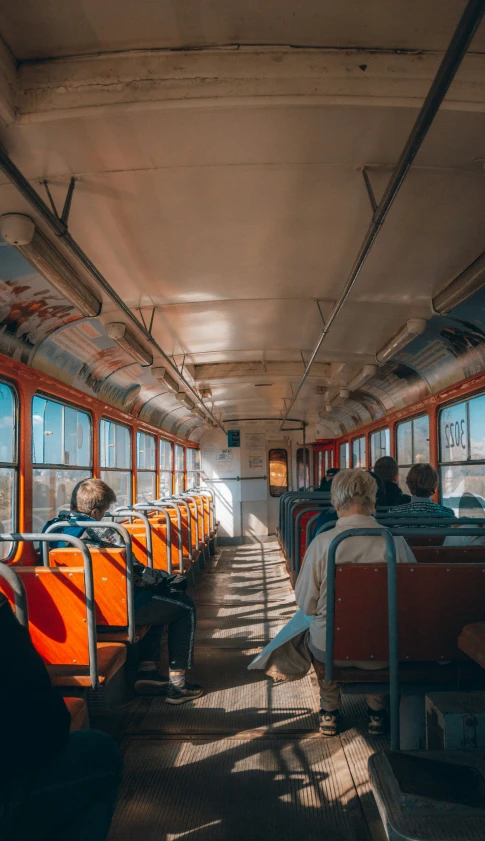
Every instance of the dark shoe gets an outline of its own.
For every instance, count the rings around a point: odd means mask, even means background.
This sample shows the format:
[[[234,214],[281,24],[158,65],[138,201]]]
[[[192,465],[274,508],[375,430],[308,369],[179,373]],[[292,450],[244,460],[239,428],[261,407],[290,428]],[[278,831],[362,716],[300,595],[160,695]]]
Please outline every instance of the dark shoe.
[[[137,694],[154,696],[159,695],[165,695],[168,689],[169,681],[168,677],[160,675],[156,669],[148,671],[141,671],[137,673],[137,678],[134,684],[134,689]]]
[[[337,736],[341,718],[340,710],[329,711],[320,710],[320,722],[319,729],[321,734],[326,737],[332,737]]]
[[[170,683],[168,687],[166,698],[166,703],[174,705],[178,705],[195,699],[203,695],[204,691],[202,687],[196,684],[186,681],[184,687],[177,687]]]
[[[379,736],[384,735],[387,731],[387,714],[385,710],[377,711],[368,708],[368,736]]]

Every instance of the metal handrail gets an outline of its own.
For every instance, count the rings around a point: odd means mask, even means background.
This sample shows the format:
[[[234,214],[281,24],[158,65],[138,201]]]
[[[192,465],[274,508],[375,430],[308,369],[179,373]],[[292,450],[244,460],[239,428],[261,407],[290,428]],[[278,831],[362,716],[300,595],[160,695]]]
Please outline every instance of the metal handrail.
[[[316,521],[320,515],[320,512],[311,517],[307,524],[306,531],[306,545],[308,549],[308,547],[316,535],[312,535],[312,529],[313,525]]]
[[[193,489],[200,492],[204,492],[209,494],[211,499],[211,503],[209,507],[210,517],[210,527],[212,533],[215,527],[215,505],[216,499],[215,494],[213,490],[207,487],[203,486],[199,486]]]
[[[389,652],[390,721],[391,739],[391,749],[399,751],[400,743],[399,700],[398,615],[397,582],[397,563],[395,542],[390,531],[384,528],[352,528],[338,534],[331,542],[328,550],[327,563],[327,602],[325,684],[333,681],[334,669],[335,623],[335,598],[336,552],[338,547],[342,542],[350,537],[367,537],[377,536],[384,537],[386,545],[386,556],[388,571],[388,618]]]
[[[178,502],[176,503],[183,505],[187,513],[187,522],[188,540],[189,558],[192,562],[193,558],[192,531],[192,514],[187,499],[180,494],[175,494],[172,498]],[[182,551],[183,549],[183,538],[182,540]]]
[[[179,554],[179,572],[183,573],[183,545],[182,522],[182,518],[179,505],[174,501],[174,497],[172,495],[171,497],[167,497],[156,500],[157,504],[163,505],[167,508],[170,508],[175,510],[177,518],[178,550]]]
[[[183,495],[190,494],[194,497],[201,502],[202,510],[202,533],[204,541],[210,539],[210,521],[208,530],[206,533],[205,526],[206,514],[205,507],[204,503],[205,495],[200,492],[197,488],[191,488],[183,492]]]
[[[28,627],[28,608],[26,592],[22,579],[15,573],[12,567],[4,563],[0,563],[0,576],[5,579],[11,588],[14,594],[15,612],[16,618],[23,627]]]
[[[292,535],[294,527],[295,513],[294,514],[296,508],[303,503],[309,504],[311,503],[314,508],[319,507],[326,508],[331,506],[329,497],[325,494],[325,498],[318,498],[316,494],[308,498],[306,497],[289,500],[287,504],[288,515],[285,519],[283,534],[283,538],[287,551],[291,551],[292,541]],[[324,505],[327,501],[329,505]]]
[[[196,547],[197,553],[200,549],[200,543],[205,541],[200,539],[199,518],[199,513],[197,499],[192,495],[187,492],[182,493],[186,498],[194,504],[196,513],[195,520]]]
[[[13,541],[35,543],[66,542],[79,550],[83,556],[86,602],[86,609],[88,640],[89,668],[89,675],[92,688],[98,688],[98,668],[96,638],[96,629],[94,605],[94,585],[91,554],[83,541],[70,535],[62,535],[42,533],[10,533],[8,534],[0,534],[0,541],[5,542]]]
[[[128,640],[132,645],[136,639],[135,627],[134,587],[132,547],[131,537],[125,527],[118,523],[111,521],[95,521],[72,518],[69,520],[56,522],[46,528],[45,534],[51,534],[67,526],[71,526],[95,529],[99,529],[112,528],[120,534],[125,544],[126,564],[127,600],[128,636]],[[49,566],[49,548],[47,542],[42,546],[43,566]],[[92,547],[101,549],[104,547]]]
[[[138,503],[131,507],[135,511],[147,511],[145,512],[156,511],[162,513],[165,518],[167,530],[166,537],[167,559],[167,570],[169,574],[172,574],[172,554],[171,531],[171,519],[169,514],[165,507],[157,503]]]
[[[295,518],[290,520],[290,547],[287,552],[291,562],[292,570],[298,574],[300,570],[301,562],[300,531],[300,523],[303,515],[313,511],[315,511],[316,505],[303,507],[298,513]],[[320,513],[326,509],[321,507],[318,512]]]
[[[145,527],[146,537],[146,546],[148,567],[153,568],[153,550],[151,529],[148,518],[144,513],[140,511],[134,512],[133,509],[120,507],[111,512],[113,517],[129,517],[132,519],[140,519],[143,523]]]

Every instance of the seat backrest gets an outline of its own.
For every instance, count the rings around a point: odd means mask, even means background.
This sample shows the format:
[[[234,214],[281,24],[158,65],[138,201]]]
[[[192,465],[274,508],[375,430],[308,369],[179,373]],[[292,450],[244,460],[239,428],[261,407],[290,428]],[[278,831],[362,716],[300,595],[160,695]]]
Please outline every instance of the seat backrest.
[[[464,564],[447,566],[443,564],[397,565],[398,621],[399,661],[432,661],[464,659],[457,646],[458,635],[466,624],[485,620],[485,601],[484,596],[485,564]],[[387,564],[337,564],[335,594],[335,641],[334,660],[388,660],[388,629]]]
[[[101,548],[89,547],[92,561],[96,618],[96,625],[103,626],[128,627],[128,608],[126,562],[126,554],[125,549],[116,547],[110,548]],[[64,549],[52,549],[49,554],[49,563],[51,567],[68,567],[79,566],[83,563],[79,549],[73,548]]]
[[[447,564],[470,563],[480,563],[485,565],[485,547],[480,545],[460,546],[436,546],[420,545],[413,547],[412,551],[416,559],[420,563],[440,563]]]
[[[50,568],[44,567],[25,567],[15,564],[15,572],[21,577],[26,591],[29,614],[29,630],[33,644],[46,663],[54,665],[72,665],[89,666],[88,629],[88,617],[86,601],[84,566]],[[13,594],[5,580],[0,577],[0,589],[12,602]]]

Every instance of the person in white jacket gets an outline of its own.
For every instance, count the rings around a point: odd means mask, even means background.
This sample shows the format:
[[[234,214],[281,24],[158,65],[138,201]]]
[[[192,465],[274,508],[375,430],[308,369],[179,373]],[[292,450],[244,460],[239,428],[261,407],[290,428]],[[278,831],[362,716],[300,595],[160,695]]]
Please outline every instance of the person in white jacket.
[[[296,583],[295,593],[297,605],[305,614],[314,616],[309,633],[309,644],[319,682],[321,706],[320,719],[320,732],[325,736],[335,736],[339,729],[341,700],[339,685],[335,682],[324,683],[322,675],[324,670],[326,639],[327,559],[329,546],[337,534],[352,528],[375,528],[380,526],[374,518],[377,485],[372,476],[364,469],[350,469],[339,472],[332,482],[331,499],[339,517],[334,528],[318,535],[312,542],[306,552],[301,571]],[[386,561],[385,539],[379,536],[349,537],[338,546],[336,558],[337,563],[363,563],[372,564]],[[367,696],[368,710],[368,727],[370,735],[382,735],[386,728],[385,696],[373,695]],[[402,537],[395,537],[397,563],[416,563],[414,555]],[[335,665],[374,669],[384,668],[389,664],[375,661],[357,662],[346,661]]]

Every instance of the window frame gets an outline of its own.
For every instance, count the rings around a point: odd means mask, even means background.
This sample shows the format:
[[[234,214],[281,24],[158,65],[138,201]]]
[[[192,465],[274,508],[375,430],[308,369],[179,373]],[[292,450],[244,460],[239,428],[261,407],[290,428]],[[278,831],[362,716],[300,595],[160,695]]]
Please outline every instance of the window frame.
[[[350,458],[350,440],[343,441],[339,445],[339,469],[348,469]],[[342,448],[346,448],[345,453],[346,451],[345,465],[342,464],[341,457]]]
[[[269,449],[268,456],[268,486],[270,498],[280,498],[283,494],[288,492],[289,486],[289,459],[288,448],[284,447],[275,447]],[[279,486],[271,485],[271,453],[282,453],[283,451],[285,455],[286,473],[286,485],[282,486],[281,494],[272,492],[271,488],[276,488]],[[274,461],[280,461],[280,459],[274,459]]]
[[[170,489],[169,496],[172,496],[174,491],[174,442],[161,436],[158,442],[159,469],[158,480],[158,492],[159,498],[162,498],[162,493],[161,484],[162,474],[170,474]],[[170,444],[171,458],[171,468],[168,470],[162,466],[161,451],[162,444]]]
[[[40,467],[47,469],[56,469],[91,470],[92,474],[94,470],[94,424],[93,413],[88,409],[81,408],[76,404],[69,401],[64,401],[43,392],[36,392],[32,395],[30,411],[31,430],[33,427],[33,407],[35,398],[39,397],[61,406],[70,408],[85,415],[89,418],[90,430],[89,463],[85,465],[69,465],[61,463],[49,462],[36,462],[33,457],[34,439],[32,433],[31,458],[32,468],[37,469]]]
[[[201,471],[200,448],[187,446],[185,448],[185,464],[186,468],[185,473],[185,489],[190,491],[193,487],[197,487],[200,485]],[[198,466],[194,467],[190,464],[189,466],[189,453],[199,453]],[[189,476],[195,476],[195,485],[189,486]],[[191,461],[192,456],[190,458]]]
[[[472,458],[472,444],[470,414],[470,405],[474,400],[485,396],[485,390],[462,398],[448,402],[440,406],[437,413],[436,420],[438,444],[438,461],[437,465],[439,476],[439,498],[442,503],[446,505],[449,498],[444,496],[443,489],[445,484],[443,475],[445,470],[450,468],[471,467],[485,465],[485,458],[480,458],[476,459]],[[444,411],[460,404],[465,404],[466,408],[467,429],[466,444],[466,450],[467,454],[466,458],[459,460],[443,461],[441,430],[441,417]],[[475,491],[468,491],[474,495]],[[457,516],[461,516],[458,510]]]
[[[296,480],[297,488],[303,487],[307,490],[310,486],[311,482],[311,466],[310,468],[311,451],[308,445],[302,446],[296,448]],[[307,481],[305,484],[304,472],[305,474],[305,466],[307,470]],[[303,458],[303,454],[306,449],[308,456],[307,454],[306,462]],[[304,482],[300,483],[300,467]],[[300,452],[302,456],[301,461],[299,461],[299,456]]]
[[[114,472],[125,474],[129,474],[129,479],[128,486],[129,496],[128,507],[133,504],[133,453],[132,428],[125,424],[114,420],[108,416],[102,415],[99,420],[98,434],[99,438],[98,444],[99,456],[99,468],[100,478],[102,478],[102,474]],[[123,468],[103,466],[102,461],[102,426],[103,422],[112,424],[123,428],[128,431],[129,451],[129,467]]]
[[[175,442],[173,451],[174,465],[174,478],[173,483],[174,493],[177,494],[186,491],[186,447],[182,444]],[[182,448],[183,456],[183,470],[177,470],[177,447]],[[181,491],[177,489],[177,480],[180,475],[182,475],[182,489]]]
[[[407,418],[404,418],[395,424],[394,437],[395,444],[394,446],[395,456],[394,456],[399,468],[411,468],[416,462],[414,460],[414,422],[422,418],[427,417],[428,421],[428,435],[430,435],[430,416],[428,412],[422,412]],[[411,423],[411,443],[412,457],[413,461],[409,464],[399,462],[398,439],[398,431],[399,427],[407,423]],[[428,461],[430,457],[430,437],[428,437]]]
[[[364,434],[351,439],[351,447],[350,451],[351,463],[352,470],[354,467],[354,444],[359,441],[359,461],[361,461],[362,451],[362,440],[364,443],[364,464],[360,465],[360,469],[367,469],[367,436]]]
[[[375,464],[376,459],[373,458],[372,453],[372,440],[375,435],[382,435],[382,433],[389,432],[389,452],[384,454],[387,456],[391,456],[391,431],[389,426],[384,426],[369,433],[369,457],[370,469],[374,470],[373,469]],[[379,449],[382,451],[382,445]],[[383,457],[382,455],[377,457],[379,458]]]
[[[13,462],[0,461],[0,468],[12,469],[14,477],[14,483],[12,503],[12,532],[18,531],[19,503],[20,443],[21,435],[21,423],[20,402],[18,390],[15,383],[6,378],[0,377],[0,384],[4,385],[11,390],[13,399],[13,441],[12,454],[14,458]],[[11,559],[15,553],[18,544],[12,542],[8,551],[0,562],[5,562]]]
[[[159,487],[158,473],[157,468],[157,457],[158,439],[156,434],[148,432],[143,429],[135,429],[136,433],[135,441],[136,451],[135,461],[136,469],[136,499],[137,503],[141,501],[139,498],[139,489],[138,474],[141,473],[154,475],[153,493],[154,497],[153,502],[156,500]],[[154,462],[153,467],[147,468],[140,468],[138,463],[139,457],[139,435],[147,436],[154,440]]]

